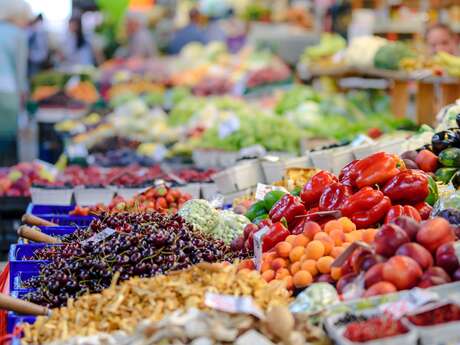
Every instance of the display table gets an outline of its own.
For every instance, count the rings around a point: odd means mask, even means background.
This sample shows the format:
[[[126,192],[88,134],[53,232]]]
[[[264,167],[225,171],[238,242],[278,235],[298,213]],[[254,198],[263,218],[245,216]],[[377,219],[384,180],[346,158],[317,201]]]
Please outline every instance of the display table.
[[[460,79],[447,76],[433,76],[431,71],[418,71],[412,72],[383,70],[372,68],[353,68],[345,66],[339,66],[331,68],[311,67],[300,66],[298,68],[301,79],[305,80],[313,78],[328,77],[332,78],[338,82],[341,79],[353,77],[364,78],[376,78],[388,80],[390,93],[392,97],[391,102],[391,108],[396,117],[406,117],[410,98],[410,86],[414,83],[416,88],[415,97],[415,119],[418,124],[435,124],[435,115],[439,109],[454,102],[460,97]],[[439,92],[436,91],[439,86]]]

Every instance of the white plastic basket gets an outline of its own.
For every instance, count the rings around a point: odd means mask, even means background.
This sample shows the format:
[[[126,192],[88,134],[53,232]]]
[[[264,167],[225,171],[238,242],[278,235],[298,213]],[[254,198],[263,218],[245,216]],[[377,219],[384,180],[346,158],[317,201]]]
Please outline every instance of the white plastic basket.
[[[223,194],[227,194],[232,193],[237,191],[237,189],[235,177],[235,173],[233,169],[227,169],[222,171],[221,171],[213,175],[212,178],[215,182],[218,192],[222,193]]]
[[[81,187],[83,188],[75,188],[75,200],[77,205],[86,206],[91,206],[99,204],[109,205],[112,200],[115,194],[115,190],[110,187],[102,188],[87,188]]]
[[[74,191],[73,189],[52,189],[32,187],[30,190],[31,194],[32,203],[35,204],[47,205],[62,206],[67,206],[72,204],[72,198]]]
[[[218,191],[218,188],[216,183],[201,183],[201,189],[202,197],[207,200],[210,200],[214,198]]]
[[[256,159],[239,164],[233,168],[235,176],[235,182],[238,190],[244,190],[255,186],[259,183],[264,183],[265,179],[260,162],[260,161]]]
[[[124,187],[118,187],[116,191],[116,194],[119,196],[123,197],[125,200],[130,199],[139,194],[143,192],[148,188],[146,187],[136,187],[132,188]]]

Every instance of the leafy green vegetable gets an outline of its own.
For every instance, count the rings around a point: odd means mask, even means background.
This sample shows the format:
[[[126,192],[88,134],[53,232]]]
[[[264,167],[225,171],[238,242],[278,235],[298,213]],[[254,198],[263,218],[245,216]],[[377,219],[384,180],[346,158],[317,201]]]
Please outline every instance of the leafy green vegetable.
[[[407,45],[401,42],[390,42],[379,48],[374,58],[374,66],[377,68],[392,70],[398,70],[399,68],[400,61],[404,58],[414,57],[415,55],[407,46]]]

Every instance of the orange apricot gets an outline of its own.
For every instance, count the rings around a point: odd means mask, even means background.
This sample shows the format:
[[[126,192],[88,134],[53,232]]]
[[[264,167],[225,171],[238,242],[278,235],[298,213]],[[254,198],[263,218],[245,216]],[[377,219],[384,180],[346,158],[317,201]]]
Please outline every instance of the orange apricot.
[[[339,223],[340,221],[343,227],[343,231],[346,233],[356,230],[356,226],[349,218],[345,217],[342,217],[338,219]]]
[[[310,259],[318,259],[324,255],[325,251],[325,247],[322,241],[316,240],[312,240],[307,246],[306,250],[307,258]]]
[[[301,246],[297,246],[292,249],[289,255],[289,259],[293,262],[299,261],[301,258],[305,253],[305,247]]]
[[[296,238],[296,235],[288,235],[285,240],[285,242],[287,242],[291,244],[292,246]]]
[[[339,229],[333,229],[329,234],[329,235],[334,242],[335,244],[335,246],[341,246],[345,240],[345,235],[343,231]]]
[[[262,272],[264,272],[271,269],[271,262],[266,261],[262,261],[262,264],[260,270]]]
[[[316,261],[311,259],[306,259],[308,260],[303,261],[300,266],[301,270],[308,271],[312,276],[316,276],[318,273],[318,271],[316,265]]]
[[[282,277],[282,281],[285,283],[286,289],[291,290],[289,289],[293,289],[294,286],[293,281],[293,277],[291,276],[287,276],[283,278]]]
[[[296,288],[301,288],[305,287],[309,285],[313,282],[313,278],[309,271],[299,270],[293,277],[293,283]]]
[[[319,224],[315,222],[311,221],[307,221],[309,222],[305,222],[303,230],[303,234],[312,241],[315,235],[315,234],[321,232],[322,230]]]
[[[320,272],[324,274],[329,273],[331,270],[331,265],[334,260],[334,258],[330,256],[324,256],[320,258],[319,258],[317,262],[317,267],[319,271]]]
[[[294,247],[298,246],[302,246],[305,247],[310,241],[308,237],[303,234],[298,234],[300,235],[297,235],[294,241],[293,245]]]
[[[365,229],[367,230],[362,230],[362,240],[367,243],[370,244],[374,242],[375,237],[378,230],[376,229]]]
[[[330,274],[333,280],[334,279],[336,281],[340,279],[342,275],[342,271],[341,267],[331,267],[331,271]]]
[[[269,251],[271,252],[267,252],[263,253],[262,257],[263,261],[270,262],[277,257],[277,253],[274,251]]]
[[[281,268],[276,271],[275,279],[281,279],[285,277],[290,276],[290,273],[288,269],[284,268]]]
[[[290,272],[292,275],[299,271],[301,267],[301,263],[298,261],[295,262],[291,264],[289,270],[290,268]]]
[[[330,254],[332,257],[336,258],[342,254],[345,249],[343,246],[337,246],[333,248]]]
[[[285,241],[283,241],[276,244],[275,248],[276,252],[280,257],[285,258],[289,257],[289,254],[292,249],[292,245],[289,243]]]
[[[271,270],[264,271],[262,274],[262,278],[267,282],[269,282],[275,278],[275,271]]]
[[[322,233],[318,233],[315,235],[314,240],[318,240],[322,242],[324,246],[325,249],[324,254],[328,255],[331,251],[335,244],[331,237],[327,234],[323,232]]]
[[[336,229],[344,231],[343,230],[343,226],[341,222],[337,220],[330,220],[332,221],[328,221],[324,226],[324,230],[326,233],[330,233],[332,230],[336,230]]]
[[[271,266],[273,270],[277,271],[279,269],[288,267],[287,266],[287,261],[282,258],[276,258],[271,262]]]
[[[249,270],[253,270],[255,269],[255,265],[253,260],[251,259],[245,259],[247,260],[242,260],[238,265],[238,270],[248,269]]]

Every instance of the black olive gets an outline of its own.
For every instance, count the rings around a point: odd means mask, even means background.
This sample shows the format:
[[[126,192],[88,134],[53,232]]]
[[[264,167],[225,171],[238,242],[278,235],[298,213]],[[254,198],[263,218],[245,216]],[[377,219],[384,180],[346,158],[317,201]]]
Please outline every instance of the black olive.
[[[432,145],[433,151],[436,155],[442,151],[447,148],[457,146],[459,145],[460,141],[455,132],[454,132],[450,130],[445,130],[447,131],[442,131],[434,134],[432,138]]]

